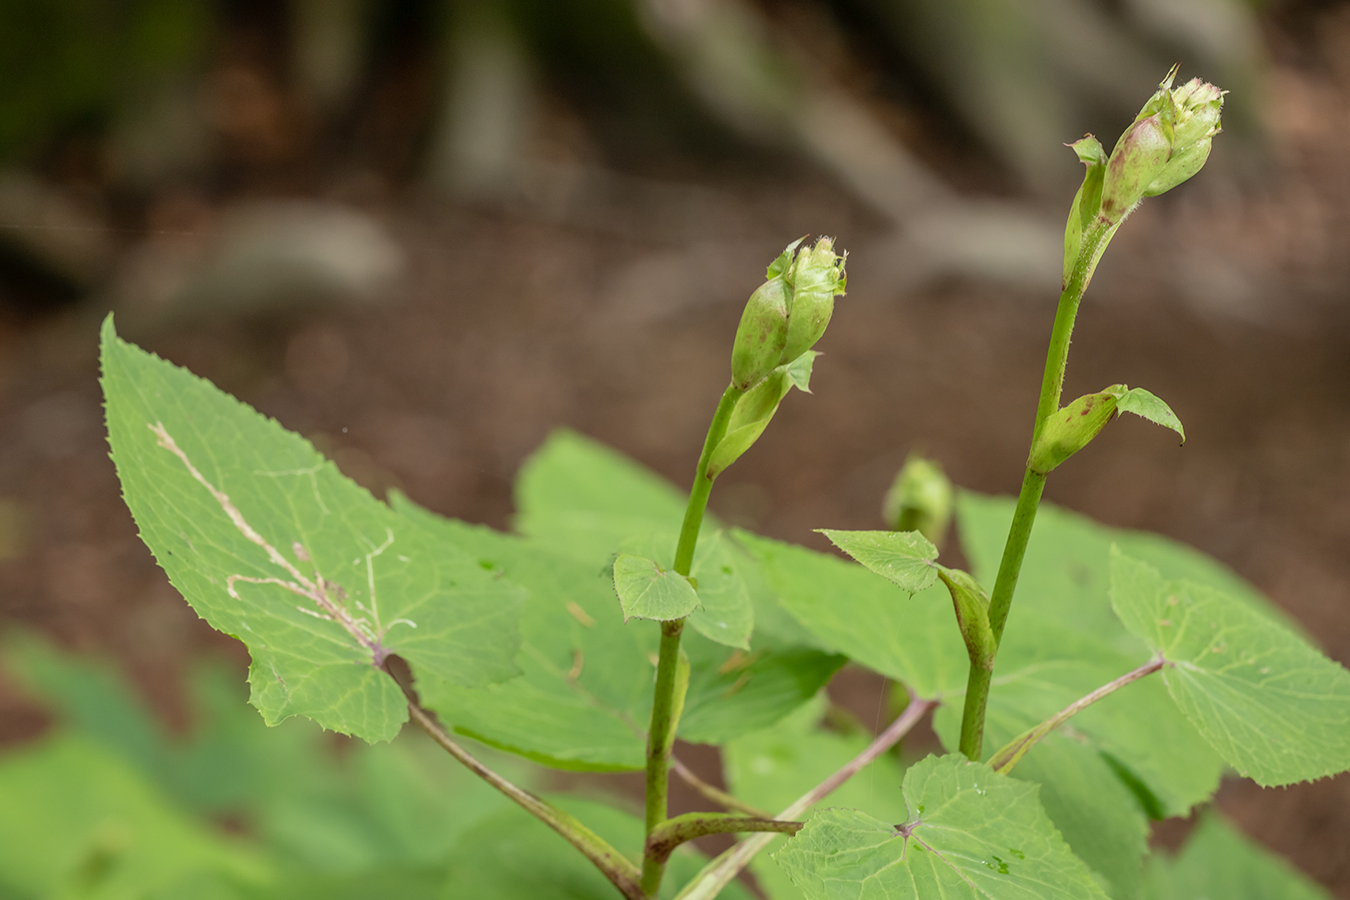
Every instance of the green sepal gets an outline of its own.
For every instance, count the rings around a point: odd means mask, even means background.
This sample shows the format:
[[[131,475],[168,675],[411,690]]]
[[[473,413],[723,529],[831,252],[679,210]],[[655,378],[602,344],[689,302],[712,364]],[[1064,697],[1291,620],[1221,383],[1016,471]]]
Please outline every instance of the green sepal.
[[[1068,145],[1086,166],[1084,179],[1075,197],[1066,223],[1064,243],[1064,258],[1062,282],[1062,290],[1067,289],[1081,250],[1084,236],[1100,211],[1102,187],[1106,165],[1106,153],[1094,136],[1088,134],[1081,139]]]
[[[1115,414],[1119,396],[1115,388],[1125,389],[1122,384],[1101,392],[1084,395],[1050,416],[1034,441],[1027,463],[1028,469],[1043,474],[1048,473],[1088,444]]]
[[[790,363],[776,368],[742,396],[734,409],[726,434],[718,444],[708,465],[708,476],[713,479],[732,464],[754,444],[770,422],[781,401],[793,386],[810,394],[809,384],[814,358],[820,354],[814,351],[806,351]]]
[[[952,598],[958,625],[967,648],[972,664],[991,668],[997,649],[988,616],[989,597],[975,579],[966,572],[939,565],[936,568],[938,576],[946,586]]]
[[[1166,403],[1148,391],[1119,384],[1110,386],[1101,392],[1084,395],[1051,416],[1034,442],[1028,461],[1028,468],[1042,474],[1048,473],[1089,443],[1113,417],[1123,412],[1132,413],[1176,432],[1185,441],[1184,429],[1179,419]]]

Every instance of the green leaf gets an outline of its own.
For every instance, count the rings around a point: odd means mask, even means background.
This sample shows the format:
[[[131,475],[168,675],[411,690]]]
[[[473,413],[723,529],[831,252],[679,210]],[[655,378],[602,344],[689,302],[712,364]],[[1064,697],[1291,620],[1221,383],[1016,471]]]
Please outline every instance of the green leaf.
[[[594,866],[553,831],[519,808],[512,807],[480,825],[454,848],[447,861],[448,876],[440,896],[446,900],[523,900],[576,900],[616,896],[614,887]],[[640,859],[643,830],[641,819],[604,804],[570,797],[554,797],[550,800],[581,820],[630,859]],[[672,854],[659,897],[669,899],[707,860],[686,844]],[[726,900],[752,900],[743,887],[732,883],[719,895]]]
[[[907,770],[902,789],[909,816],[897,826],[855,811],[832,809],[819,812],[775,858],[810,900],[882,900],[945,898],[1042,898],[1106,898],[1084,864],[1073,855],[1037,801],[1035,786],[993,772],[989,767],[954,756],[927,758]]]
[[[662,621],[680,619],[688,615],[698,606],[699,600],[690,579],[671,570],[661,568],[655,561],[628,554],[619,554],[614,563],[614,582],[626,620],[635,617]]]
[[[475,691],[433,680],[418,680],[422,699],[459,732],[558,768],[585,770],[641,769],[645,764],[645,735],[652,697],[654,664],[660,633],[652,622],[637,620],[624,624],[609,574],[602,564],[587,564],[553,554],[540,540],[527,540],[436,516],[395,494],[395,509],[441,532],[447,542],[470,549],[479,565],[525,586],[529,591],[522,619],[521,678]],[[691,678],[678,735],[688,740],[716,743],[774,723],[813,696],[843,662],[842,658],[810,649],[759,641],[750,651],[731,649],[687,631],[681,645],[690,658]]]
[[[102,356],[109,438],[125,498],[148,546],[192,607],[215,628],[243,639],[253,657],[251,701],[269,723],[303,714],[334,730],[374,741],[392,739],[406,719],[406,702],[399,687],[378,667],[389,653],[402,655],[417,673],[475,686],[514,676],[520,589],[484,572],[467,556],[439,542],[344,477],[304,440],[204,381],[115,337],[110,316],[103,326]]]
[[[1260,615],[1297,632],[1299,626],[1246,582],[1218,561],[1178,542],[1146,532],[1107,528],[1079,514],[1042,502],[1029,540],[1006,630],[1020,631],[1019,618],[1051,619],[1075,631],[1094,635],[1133,655],[1144,650],[1144,644],[1126,630],[1112,610],[1108,594],[1110,547],[1115,542],[1124,553],[1158,567],[1166,578],[1190,580],[1223,591]],[[1015,507],[1015,498],[986,496],[962,490],[958,498],[958,519],[962,545],[976,578],[987,588],[994,584]]]
[[[1184,429],[1179,419],[1167,404],[1147,390],[1140,388],[1134,388],[1117,392],[1117,409],[1121,412],[1132,413],[1176,432],[1184,445],[1185,439]]]
[[[1331,900],[1330,894],[1294,869],[1287,863],[1244,836],[1217,814],[1210,813],[1203,816],[1178,856],[1156,855],[1151,857],[1147,872],[1146,900],[1192,900],[1199,897],[1221,898],[1225,900]]]
[[[0,891],[35,897],[143,897],[170,890],[203,873],[221,873],[246,884],[267,885],[274,873],[260,853],[218,838],[203,825],[179,813],[144,777],[108,750],[88,740],[68,735],[53,738],[6,756],[0,763],[0,808],[9,814],[0,815]]]
[[[1111,600],[1124,625],[1167,660],[1162,676],[1175,703],[1229,764],[1265,787],[1321,778],[1350,768],[1350,673],[1298,638],[1211,588],[1180,581],[1165,581],[1155,568],[1130,559],[1118,550],[1112,556]]]
[[[919,532],[867,531],[845,531],[826,529],[816,529],[839,548],[871,571],[889,580],[904,590],[912,593],[924,590],[933,584],[938,575],[931,563],[938,557],[937,548]]]
[[[727,783],[737,797],[772,814],[783,809],[845,765],[867,746],[870,739],[862,734],[844,735],[816,727],[827,702],[823,695],[815,702],[806,706],[772,728],[746,735],[722,747]],[[858,809],[885,821],[901,821],[905,815],[904,801],[899,789],[903,773],[895,757],[887,753],[871,763],[833,792],[825,802],[830,805]],[[772,900],[794,900],[803,896],[780,867],[769,857],[789,839],[784,836],[776,838],[750,864],[758,884]]]
[[[944,587],[935,586],[909,596],[859,565],[796,546],[737,531],[734,539],[759,561],[783,608],[827,647],[904,684],[916,695],[933,700],[965,689],[969,664],[967,652],[954,621],[950,597]]]
[[[604,562],[614,554],[628,537],[668,529],[677,536],[684,515],[687,496],[647,469],[602,444],[571,431],[557,430],[524,464],[516,480],[517,530],[524,535],[546,539],[550,550],[589,562]],[[701,534],[713,533],[720,528],[713,517],[707,516]]]
[[[691,574],[698,605],[688,615],[688,623],[707,638],[721,644],[747,650],[754,627],[754,607],[743,575],[754,563],[744,553],[723,539],[723,532],[703,533],[696,548]],[[671,528],[660,533],[627,538],[620,545],[624,553],[645,558],[668,572],[672,567],[677,535]],[[640,590],[643,584],[639,578],[637,586]]]

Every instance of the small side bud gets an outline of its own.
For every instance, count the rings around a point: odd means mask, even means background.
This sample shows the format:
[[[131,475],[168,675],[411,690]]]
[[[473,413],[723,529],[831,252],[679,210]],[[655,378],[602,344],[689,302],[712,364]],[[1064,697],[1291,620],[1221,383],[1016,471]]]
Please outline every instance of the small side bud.
[[[954,492],[950,481],[937,463],[912,454],[897,475],[883,502],[883,516],[888,528],[893,531],[918,531],[936,546],[941,546],[948,530],[954,506]]]

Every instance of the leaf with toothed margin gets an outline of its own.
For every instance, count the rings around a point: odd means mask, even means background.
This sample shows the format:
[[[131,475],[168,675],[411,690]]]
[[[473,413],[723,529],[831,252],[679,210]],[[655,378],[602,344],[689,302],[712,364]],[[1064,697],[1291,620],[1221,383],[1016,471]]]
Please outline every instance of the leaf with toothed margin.
[[[1181,422],[1167,403],[1144,388],[1123,389],[1116,393],[1118,411],[1134,414],[1158,425],[1171,429],[1179,435],[1183,444],[1185,443],[1185,433]]]
[[[1106,896],[1094,881],[1087,867],[1073,855],[1038,802],[1036,786],[997,774],[987,767],[956,755],[926,758],[906,771],[902,787],[909,818],[895,825],[852,810],[828,809],[816,814],[775,858],[809,900],[1060,900],[1105,900]]]
[[[931,563],[938,557],[937,548],[919,532],[867,531],[846,531],[827,529],[817,529],[834,544],[869,570],[889,580],[901,588],[912,593],[924,590],[933,584],[937,577],[937,571]]]
[[[241,639],[251,652],[251,701],[270,724],[301,714],[330,729],[372,741],[392,739],[407,717],[406,702],[398,685],[378,667],[389,653],[405,658],[415,673],[480,686],[515,676],[521,590],[397,514],[341,474],[306,441],[203,380],[116,337],[110,315],[102,328],[102,376],[111,449],[125,498],[145,540],[174,585],[211,626]]]
[[[698,605],[698,596],[689,578],[669,569],[664,569],[652,559],[621,553],[616,558],[614,565],[614,584],[626,619],[635,617],[663,621],[680,619],[690,614]]]
[[[1332,900],[1330,894],[1284,861],[1245,836],[1215,812],[1203,815],[1178,856],[1157,853],[1149,860],[1142,900],[1191,900],[1201,897],[1229,900]]]
[[[1167,661],[1162,677],[1175,704],[1232,767],[1265,787],[1316,779],[1350,769],[1350,671],[1330,660],[1308,644],[1212,588],[1181,581],[1166,581],[1155,569],[1113,548],[1111,563],[1111,601],[1125,626]]]

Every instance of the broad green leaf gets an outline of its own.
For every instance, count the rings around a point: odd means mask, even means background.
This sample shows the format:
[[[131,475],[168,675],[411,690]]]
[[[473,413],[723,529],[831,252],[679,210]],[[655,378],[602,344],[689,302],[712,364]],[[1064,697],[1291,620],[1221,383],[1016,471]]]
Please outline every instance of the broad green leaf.
[[[683,518],[687,496],[647,469],[602,444],[571,431],[557,430],[524,464],[516,480],[516,529],[526,536],[547,538],[551,550],[588,561],[604,561],[618,551],[623,541],[633,535],[666,529],[676,536]],[[718,530],[712,517],[705,518],[704,534]]]
[[[850,761],[869,744],[868,736],[861,734],[844,735],[816,728],[826,702],[823,696],[773,727],[747,735],[726,745],[722,750],[728,787],[740,799],[772,814],[784,809]],[[829,796],[822,805],[857,809],[885,821],[901,821],[906,813],[900,790],[902,772],[893,755],[886,754],[868,765]],[[751,861],[751,868],[760,887],[773,900],[796,900],[803,895],[771,857],[789,838],[780,835]]]
[[[880,900],[958,898],[998,900],[1058,900],[1062,898],[1106,898],[1085,865],[1074,856],[1040,806],[1034,785],[994,773],[989,767],[952,755],[925,759],[907,770],[902,789],[908,814],[904,822],[892,824],[852,810],[830,809],[818,813],[775,857],[809,900]]]
[[[1110,546],[1115,543],[1127,554],[1157,567],[1168,579],[1185,579],[1217,588],[1266,617],[1298,631],[1292,620],[1223,564],[1189,547],[1155,534],[1101,526],[1086,517],[1042,502],[1025,555],[1006,630],[1017,631],[1019,618],[1025,615],[1049,619],[1073,629],[1099,637],[1128,652],[1143,650],[1143,644],[1123,627],[1112,611],[1108,595]],[[988,589],[994,584],[1015,507],[1015,498],[986,496],[962,490],[958,497],[958,518],[962,547],[971,563],[973,575]]]
[[[945,587],[934,586],[912,595],[876,577],[861,566],[826,554],[737,531],[734,538],[761,563],[781,605],[823,644],[888,677],[902,682],[917,696],[937,699],[965,689],[968,672],[968,658]]]
[[[480,569],[474,561],[389,509],[345,477],[304,440],[193,375],[118,339],[109,317],[103,326],[102,361],[110,444],[125,498],[147,543],[177,589],[213,627],[244,640],[252,656],[252,701],[270,724],[301,714],[331,729],[373,741],[393,738],[408,715],[401,690],[379,667],[386,655],[398,653],[418,674],[477,686],[513,676],[520,589]]]
[[[1140,388],[1132,388],[1119,393],[1117,397],[1117,409],[1121,412],[1128,412],[1176,432],[1181,438],[1183,445],[1185,441],[1184,427],[1168,404],[1147,390]]]
[[[1059,731],[1048,735],[1018,763],[1011,777],[1040,785],[1039,798],[1044,809],[1075,855],[1091,868],[1106,892],[1115,900],[1130,900],[1138,895],[1142,878],[1142,866],[1149,833],[1148,819],[1137,800],[1097,750]]]
[[[1157,854],[1150,858],[1144,895],[1147,900],[1194,900],[1199,897],[1227,900],[1331,900],[1329,893],[1298,872],[1285,862],[1246,837],[1214,812],[1203,816],[1177,857]]]
[[[614,564],[614,584],[626,619],[635,617],[656,620],[673,620],[683,618],[691,613],[698,604],[698,597],[689,579],[669,569],[663,569],[653,560],[627,554],[618,554]]]
[[[0,809],[7,813],[0,816],[0,890],[31,897],[87,897],[102,900],[131,900],[173,890],[200,873],[221,873],[246,884],[267,885],[274,873],[260,853],[221,838],[177,810],[146,779],[111,752],[90,741],[73,736],[60,736],[29,746],[0,760]]]
[[[1155,568],[1131,559],[1117,550],[1112,557],[1112,603],[1124,624],[1168,662],[1162,674],[1174,702],[1230,765],[1265,787],[1315,779],[1350,769],[1350,673],[1297,637],[1212,588],[1181,581],[1165,581]]]
[[[1172,703],[1162,682],[1151,676],[1128,686],[1076,715],[1066,726],[1086,746],[1114,758],[1147,792],[1143,800],[1167,816],[1186,815],[1192,806],[1211,797],[1223,772],[1223,761]],[[1094,636],[1046,620],[1024,615],[1018,628],[1006,631],[997,659],[987,712],[984,758],[988,758],[1009,740],[1046,719],[1093,690],[1146,662],[1150,654],[1144,649],[1126,654]],[[954,693],[935,714],[934,727],[949,749],[958,745],[961,704]]]
[[[588,564],[552,554],[540,540],[524,539],[439,517],[396,495],[392,500],[399,511],[442,533],[446,542],[467,548],[477,563],[526,587],[529,591],[522,619],[521,678],[482,689],[466,689],[443,682],[418,679],[422,699],[461,733],[555,767],[584,770],[641,769],[645,764],[645,739],[651,703],[659,630],[654,623],[638,620],[624,623],[609,574],[602,563]],[[774,723],[812,697],[844,661],[821,651],[764,642],[748,652],[719,645],[687,630],[681,642],[691,662],[691,679],[678,734],[688,740],[716,743]]]
[[[845,531],[826,529],[817,529],[836,546],[871,571],[889,580],[904,590],[912,593],[924,590],[932,585],[937,577],[937,572],[932,563],[938,556],[937,548],[919,532],[867,531]]]
[[[578,900],[619,896],[613,886],[595,867],[553,831],[520,808],[512,807],[483,823],[455,847],[447,861],[448,876],[439,895],[445,900]],[[623,854],[636,861],[640,859],[643,830],[641,819],[604,804],[570,797],[552,797],[552,801],[581,820]],[[659,897],[669,899],[707,860],[686,844],[672,854]],[[752,900],[741,886],[732,883],[719,896],[725,900]]]

